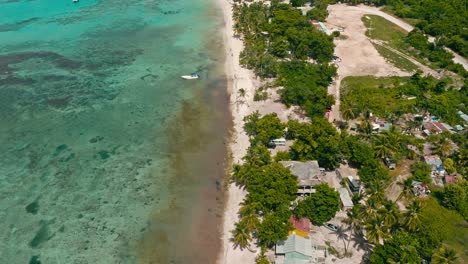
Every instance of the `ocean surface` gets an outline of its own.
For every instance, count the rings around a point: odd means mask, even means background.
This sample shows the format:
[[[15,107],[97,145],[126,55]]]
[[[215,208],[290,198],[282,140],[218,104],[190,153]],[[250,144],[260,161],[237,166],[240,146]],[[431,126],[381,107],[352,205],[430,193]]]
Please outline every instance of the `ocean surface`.
[[[78,4],[68,0],[0,0],[0,263],[214,263],[220,247],[220,224],[223,207],[223,180],[226,163],[226,145],[230,120],[226,82],[223,70],[222,17],[213,0],[80,0]],[[184,81],[179,76],[199,70],[201,80]]]

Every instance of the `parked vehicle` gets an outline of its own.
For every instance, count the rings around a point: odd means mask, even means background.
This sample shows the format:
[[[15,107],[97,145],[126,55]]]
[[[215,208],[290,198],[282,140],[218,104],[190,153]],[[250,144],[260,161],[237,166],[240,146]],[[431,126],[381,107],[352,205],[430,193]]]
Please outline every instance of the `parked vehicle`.
[[[326,223],[325,222],[324,227],[332,231],[336,231],[338,230],[338,226],[335,225],[330,223]]]

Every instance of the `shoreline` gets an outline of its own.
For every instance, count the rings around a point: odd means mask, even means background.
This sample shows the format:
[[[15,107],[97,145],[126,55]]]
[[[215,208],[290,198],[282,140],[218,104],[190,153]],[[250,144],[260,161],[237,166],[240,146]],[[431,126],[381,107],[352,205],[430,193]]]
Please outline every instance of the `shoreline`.
[[[256,85],[256,79],[252,71],[241,67],[239,63],[239,55],[243,48],[243,44],[242,40],[234,37],[233,24],[233,15],[231,3],[226,0],[217,0],[223,14],[224,26],[224,34],[223,34],[225,53],[225,71],[227,83],[227,89],[230,100],[229,99],[233,126],[228,150],[231,164],[240,163],[250,144],[249,139],[243,129],[243,117],[253,112],[252,106]],[[254,263],[258,250],[253,244],[251,247],[252,251],[246,250],[234,249],[230,239],[231,235],[230,231],[234,229],[234,225],[238,218],[239,203],[244,199],[246,192],[234,184],[227,182],[227,189],[225,193],[225,203],[222,222],[221,243],[221,250],[218,255],[217,262],[223,264],[234,263]],[[240,88],[245,90],[245,96],[241,97],[239,95]],[[229,176],[226,176],[226,180],[229,180]],[[229,167],[227,173],[231,172]]]

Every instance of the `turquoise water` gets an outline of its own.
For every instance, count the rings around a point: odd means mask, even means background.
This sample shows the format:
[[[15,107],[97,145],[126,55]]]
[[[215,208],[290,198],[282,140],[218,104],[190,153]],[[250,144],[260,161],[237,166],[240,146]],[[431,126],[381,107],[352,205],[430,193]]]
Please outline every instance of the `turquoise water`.
[[[222,181],[225,164],[225,144],[229,119],[224,76],[222,70],[223,59],[220,11],[216,9],[213,0],[126,0],[83,0],[75,4],[71,1],[33,0],[0,0],[0,221],[0,263],[214,263],[219,244],[219,225],[222,209]],[[184,81],[178,76],[199,70],[202,78],[196,81]]]

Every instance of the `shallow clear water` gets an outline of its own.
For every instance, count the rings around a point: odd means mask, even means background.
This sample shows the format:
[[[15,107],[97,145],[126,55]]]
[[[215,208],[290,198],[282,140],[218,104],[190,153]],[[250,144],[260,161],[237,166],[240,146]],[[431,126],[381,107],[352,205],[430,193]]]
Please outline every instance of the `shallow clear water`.
[[[229,125],[222,56],[219,12],[211,0],[146,0],[141,1],[83,0],[76,4],[71,1],[0,0],[0,221],[0,263],[27,263],[34,258],[44,263],[213,263],[219,246],[218,224],[223,206],[221,184],[224,171],[226,129]],[[202,80],[184,81],[178,76],[199,70]]]

